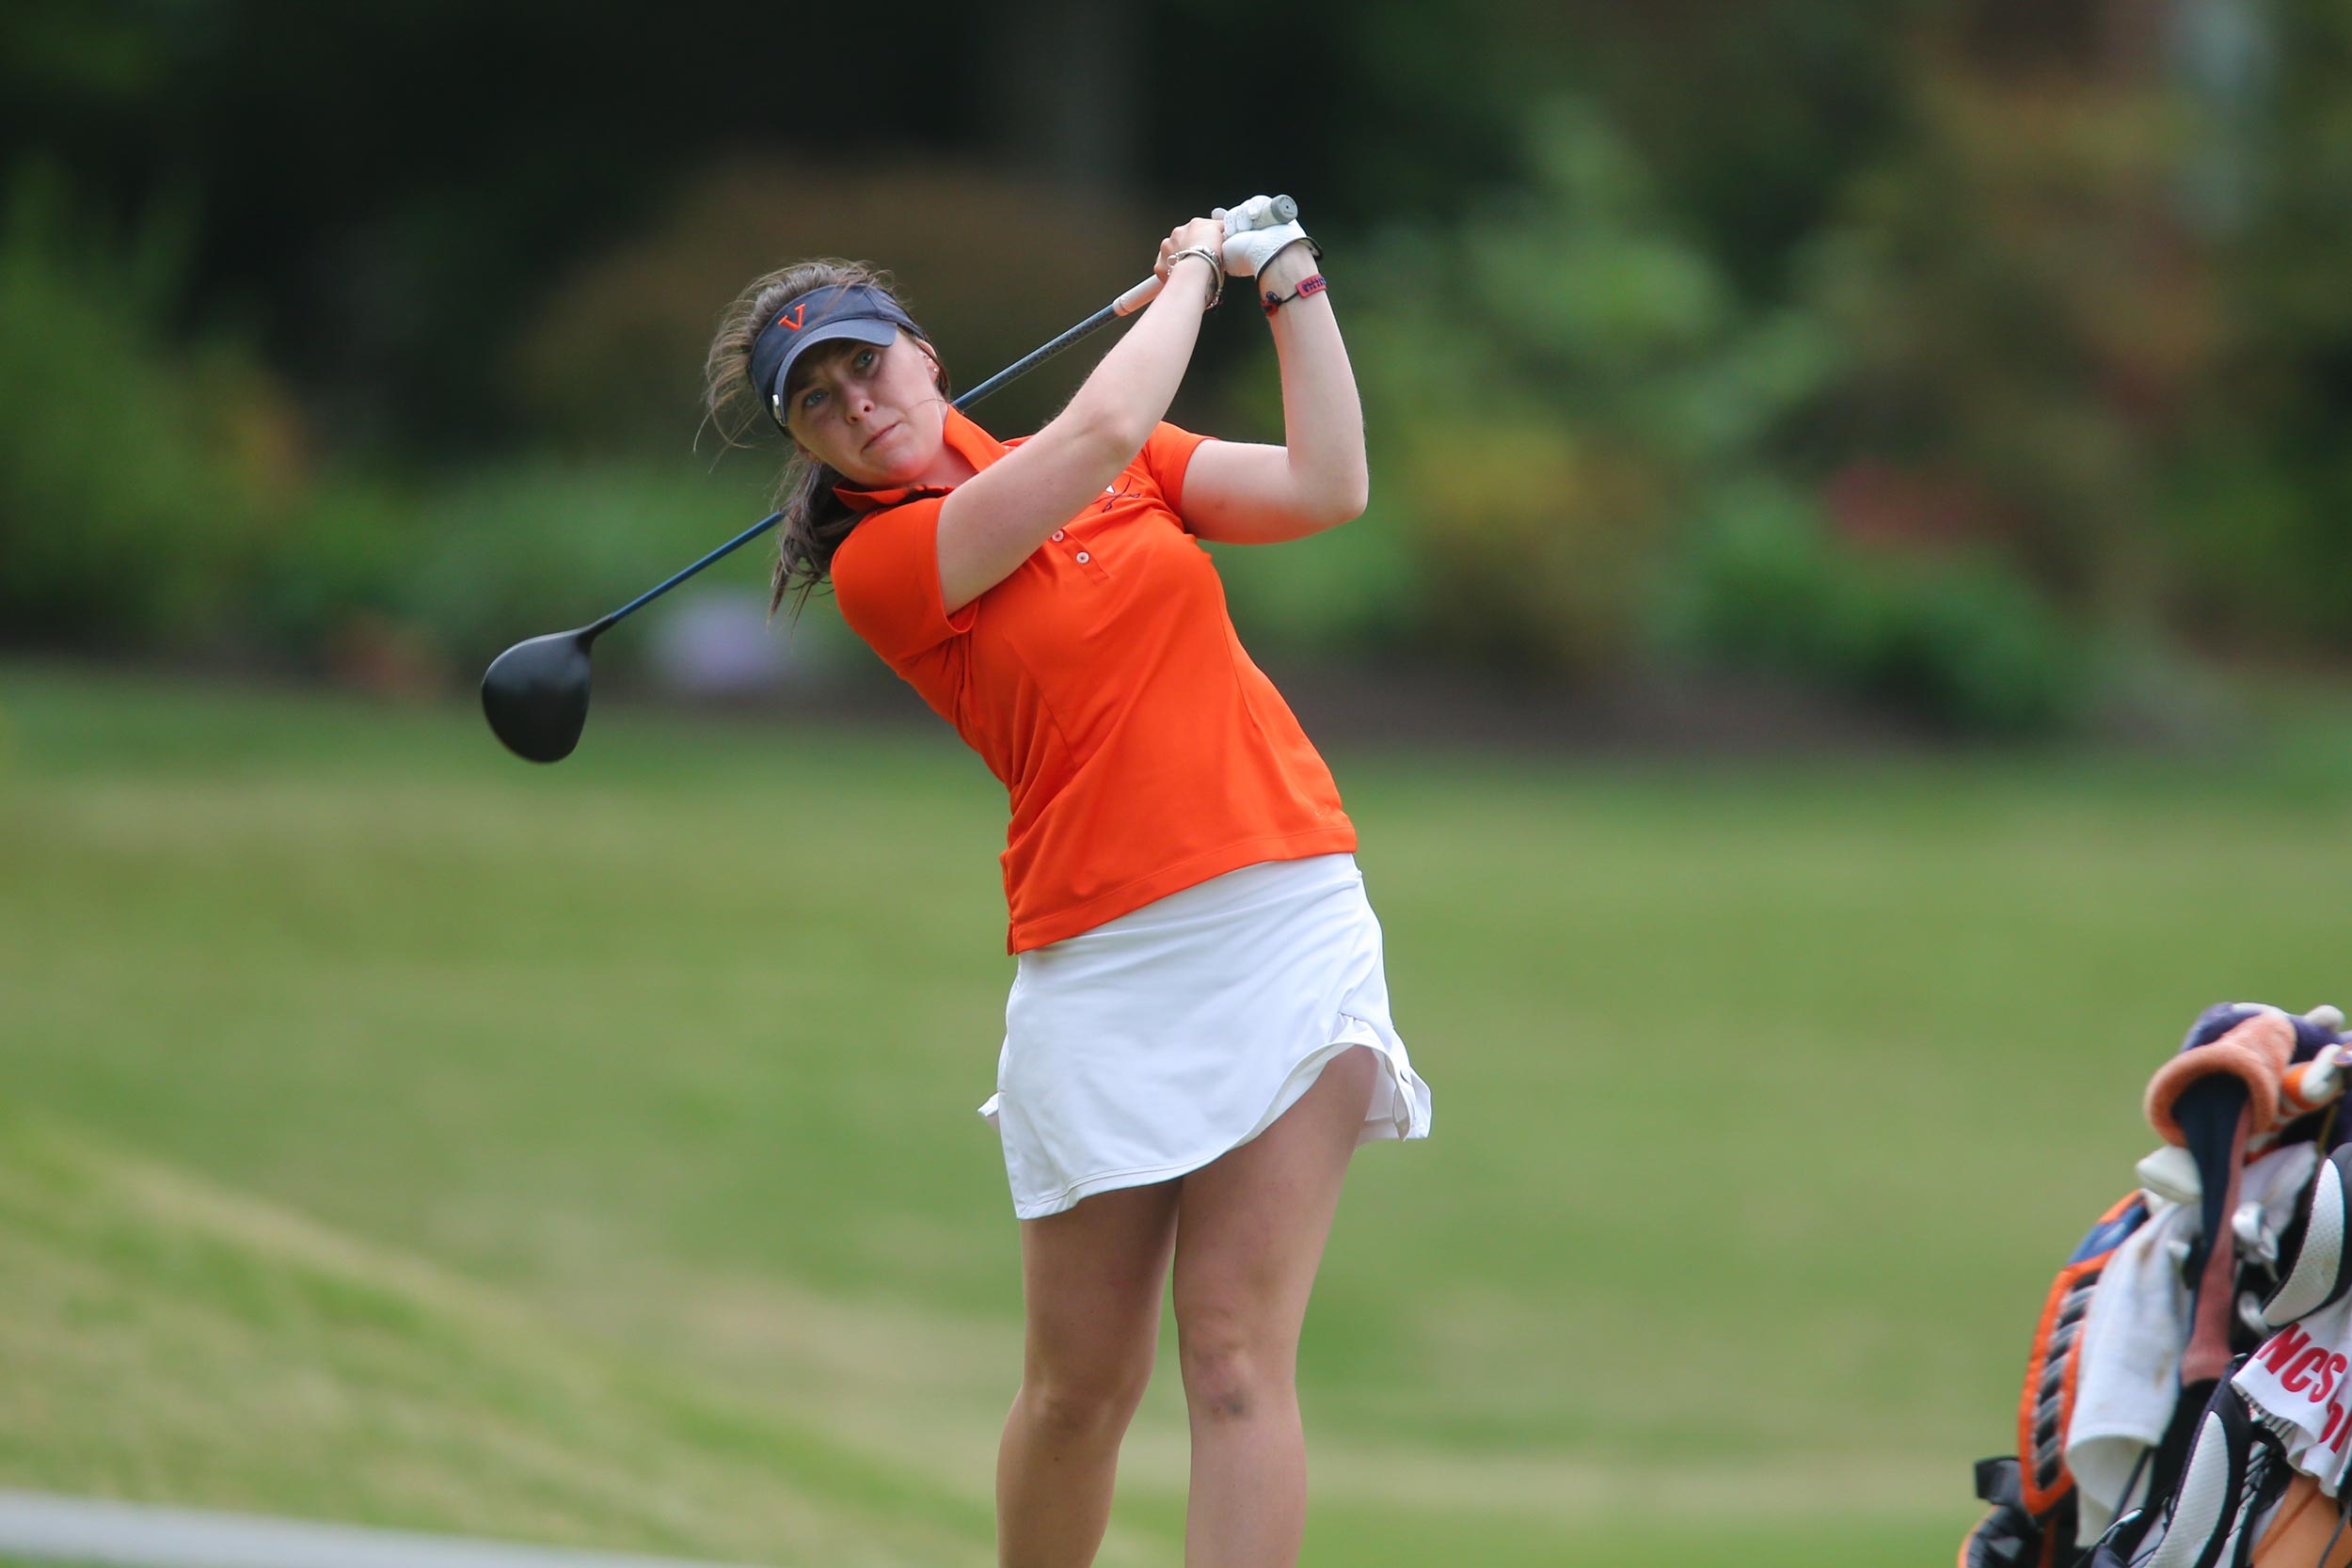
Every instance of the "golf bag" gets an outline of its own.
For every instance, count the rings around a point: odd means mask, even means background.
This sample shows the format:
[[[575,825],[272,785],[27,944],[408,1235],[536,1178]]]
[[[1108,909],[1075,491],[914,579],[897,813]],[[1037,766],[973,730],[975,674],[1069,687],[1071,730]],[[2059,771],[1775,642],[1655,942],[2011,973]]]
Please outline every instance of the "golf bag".
[[[2335,1115],[2352,1056],[2341,1014],[2329,1007],[2300,1018],[2270,1006],[2232,1003],[2208,1009],[2148,1087],[2144,1109],[2166,1144],[2139,1164],[2140,1186],[2104,1212],[2058,1273],[2036,1326],[2018,1412],[2016,1450],[1977,1465],[1977,1492],[1990,1511],[1961,1545],[1959,1568],[2352,1568],[2352,1540],[2336,1497],[2352,1444],[2352,1133]]]

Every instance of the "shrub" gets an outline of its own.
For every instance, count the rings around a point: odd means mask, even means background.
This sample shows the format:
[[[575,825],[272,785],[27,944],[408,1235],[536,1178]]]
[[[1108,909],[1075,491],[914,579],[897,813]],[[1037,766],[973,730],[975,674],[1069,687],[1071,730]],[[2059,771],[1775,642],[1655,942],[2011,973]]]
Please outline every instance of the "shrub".
[[[691,463],[580,461],[539,455],[395,483],[343,477],[321,486],[301,523],[256,570],[252,617],[273,649],[293,659],[364,681],[434,685],[470,680],[500,651],[523,638],[583,626],[645,591],[760,518],[758,476],[740,471],[717,480]],[[773,545],[763,537],[713,569],[710,580],[764,585]],[[798,627],[778,620],[773,634],[812,652],[838,636],[837,618],[817,604]],[[599,674],[627,673],[642,661],[641,638],[618,637],[598,648]]]
[[[1864,550],[1832,537],[1806,499],[1783,487],[1759,483],[1718,495],[1661,591],[1658,628],[1669,651],[1683,657],[1756,670],[1920,716],[1956,731],[2011,736],[2047,733],[2075,717],[2083,703],[2084,641],[2022,577],[1983,554],[1890,554]]]
[[[257,557],[291,517],[305,487],[302,439],[285,401],[257,363],[226,341],[183,342],[169,316],[182,270],[183,223],[153,216],[126,239],[110,235],[80,210],[55,169],[28,164],[12,173],[0,212],[0,609],[14,638],[80,646],[119,642],[164,649],[234,638],[243,587]]]
[[[1832,344],[1803,315],[1748,310],[1708,254],[1683,233],[1643,163],[1591,106],[1566,99],[1539,105],[1529,119],[1527,185],[1442,231],[1392,230],[1373,249],[1363,308],[1351,308],[1347,325],[1364,391],[1379,505],[1372,520],[1403,534],[1419,594],[1409,615],[1414,638],[1439,655],[1533,677],[1616,678],[1642,650],[1643,584],[1661,565],[1701,495],[1764,464],[1774,430],[1827,375]]]

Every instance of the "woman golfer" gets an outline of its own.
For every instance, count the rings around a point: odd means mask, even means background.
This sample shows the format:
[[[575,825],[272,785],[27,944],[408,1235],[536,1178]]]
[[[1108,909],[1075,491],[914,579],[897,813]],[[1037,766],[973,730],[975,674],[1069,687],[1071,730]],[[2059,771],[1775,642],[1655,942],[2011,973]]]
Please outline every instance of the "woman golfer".
[[[1022,1237],[1026,1333],[1024,1376],[1002,1439],[997,1476],[999,1560],[1009,1568],[1085,1568],[1105,1530],[1119,1446],[1151,1370],[1169,1269],[1192,1440],[1185,1561],[1200,1568],[1293,1564],[1303,1531],[1306,1472],[1294,1372],[1298,1334],[1351,1151],[1367,1139],[1426,1135],[1431,1101],[1389,1018],[1380,932],[1352,853],[1358,841],[1330,774],[1277,691],[1239,644],[1205,541],[1273,544],[1352,519],[1364,507],[1368,477],[1358,393],[1312,246],[1295,223],[1229,235],[1216,218],[1182,224],[1158,247],[1161,291],[1057,418],[1025,441],[1003,443],[949,405],[938,353],[874,271],[811,261],[759,278],[731,309],[708,360],[714,413],[753,401],[792,440],[774,596],[830,578],[844,620],[982,756],[1011,795],[1004,873],[1016,969],[990,1117],[999,1132]],[[1227,275],[1255,281],[1280,357],[1285,444],[1225,443],[1161,422]]]

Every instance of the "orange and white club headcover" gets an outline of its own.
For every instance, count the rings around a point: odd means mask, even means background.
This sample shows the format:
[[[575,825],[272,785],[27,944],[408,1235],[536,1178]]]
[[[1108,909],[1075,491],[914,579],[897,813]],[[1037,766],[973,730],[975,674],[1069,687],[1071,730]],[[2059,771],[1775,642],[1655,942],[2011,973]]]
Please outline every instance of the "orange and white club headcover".
[[[2297,1042],[2294,1023],[2285,1014],[2267,1010],[2253,1014],[2206,1044],[2183,1051],[2165,1064],[2153,1077],[2146,1091],[2145,1111],[2151,1124],[2169,1144],[2184,1145],[2187,1139],[2172,1114],[2181,1093],[2193,1082],[2217,1072],[2240,1077],[2247,1085],[2251,1129],[2259,1132],[2276,1125],[2280,1108],[2281,1083]]]

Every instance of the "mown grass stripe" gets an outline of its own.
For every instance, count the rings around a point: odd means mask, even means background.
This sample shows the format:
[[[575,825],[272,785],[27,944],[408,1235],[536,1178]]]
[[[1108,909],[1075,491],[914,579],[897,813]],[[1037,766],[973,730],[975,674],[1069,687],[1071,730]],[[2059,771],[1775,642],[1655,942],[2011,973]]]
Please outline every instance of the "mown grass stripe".
[[[713,1568],[689,1560],[574,1550],[460,1537],[310,1523],[256,1515],[151,1506],[0,1490],[0,1549],[38,1560],[138,1568]]]

